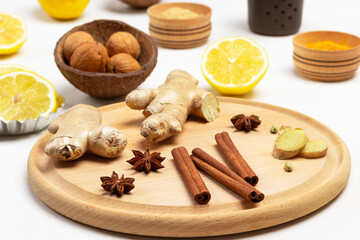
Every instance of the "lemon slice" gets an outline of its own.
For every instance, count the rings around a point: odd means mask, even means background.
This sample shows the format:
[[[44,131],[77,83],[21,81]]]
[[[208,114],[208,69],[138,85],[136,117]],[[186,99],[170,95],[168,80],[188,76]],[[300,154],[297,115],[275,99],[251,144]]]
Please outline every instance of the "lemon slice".
[[[44,116],[47,117],[49,113],[55,111],[57,107],[57,102],[56,100],[57,96],[53,85],[48,81],[32,72],[20,71],[14,71],[0,76],[0,120],[6,121],[17,120],[21,122],[27,119],[36,119],[40,116]]]
[[[250,38],[242,37],[230,37],[221,39],[211,44],[205,51],[202,57],[201,64],[201,71],[206,79],[214,89],[224,94],[231,94],[236,95],[248,93],[253,89],[265,74],[268,68],[268,58],[264,49]]]
[[[14,53],[19,50],[25,41],[27,36],[27,31],[25,23],[21,18],[13,14],[5,13],[0,13],[0,55],[5,55]]]
[[[26,67],[20,65],[14,64],[0,64],[0,75],[1,75],[14,71],[24,71],[33,72],[32,70]]]

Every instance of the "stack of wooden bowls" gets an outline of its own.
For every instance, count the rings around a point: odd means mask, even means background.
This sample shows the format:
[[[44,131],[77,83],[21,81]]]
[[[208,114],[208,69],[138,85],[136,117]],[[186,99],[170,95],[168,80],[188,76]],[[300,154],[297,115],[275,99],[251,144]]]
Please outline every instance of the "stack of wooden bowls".
[[[331,82],[345,80],[353,77],[360,64],[360,38],[350,34],[340,32],[326,31],[316,31],[312,32],[307,32],[296,35],[293,39],[294,50],[293,55],[293,60],[298,73],[303,77],[315,80]],[[314,43],[321,41],[331,41],[340,44],[344,42],[351,48],[346,50],[319,50],[306,47],[309,42]]]
[[[169,48],[182,49],[196,47],[204,44],[207,40],[211,31],[211,8],[204,5],[191,3],[169,3],[165,4],[157,4],[150,7],[147,11],[150,18],[149,33],[160,46]],[[180,19],[176,18],[166,18],[162,16],[162,13],[170,8],[180,8],[189,10],[198,15],[197,17]]]

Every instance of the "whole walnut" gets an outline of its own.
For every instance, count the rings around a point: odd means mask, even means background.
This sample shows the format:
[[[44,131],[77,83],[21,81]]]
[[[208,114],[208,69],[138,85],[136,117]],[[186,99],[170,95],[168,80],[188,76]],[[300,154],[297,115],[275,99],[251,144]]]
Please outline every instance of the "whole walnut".
[[[100,43],[93,42],[89,42],[84,44],[75,50],[70,60],[70,66],[77,69],[90,72],[105,72],[106,70],[106,65],[108,61],[109,58],[105,47]]]
[[[127,73],[137,71],[141,69],[141,67],[137,60],[132,57],[131,55],[125,53],[121,53],[113,56],[109,59],[107,66],[107,72],[114,73]]]
[[[108,40],[107,45],[107,50],[110,56],[113,56],[119,53],[126,53],[130,55],[134,58],[136,59],[139,57],[141,50],[140,46],[136,38],[131,34],[127,32],[117,32],[113,34],[112,34]]]
[[[83,31],[78,31],[71,34],[65,39],[63,47],[63,52],[65,59],[69,62],[71,58],[72,55],[77,48],[88,42],[95,42],[95,41],[92,36],[88,33]]]

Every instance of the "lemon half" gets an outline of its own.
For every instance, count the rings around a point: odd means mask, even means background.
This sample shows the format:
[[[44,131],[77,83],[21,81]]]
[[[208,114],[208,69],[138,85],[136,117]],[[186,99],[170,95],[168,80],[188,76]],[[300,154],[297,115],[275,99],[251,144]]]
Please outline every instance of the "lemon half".
[[[14,64],[0,64],[0,75],[1,75],[14,71],[24,71],[33,72],[32,70],[26,67],[20,65]]]
[[[238,95],[250,92],[258,83],[265,74],[268,68],[268,58],[264,49],[258,44],[251,39],[246,37],[231,37],[227,38],[223,38],[211,44],[205,51],[202,57],[201,64],[201,70],[205,78],[210,84],[215,89],[221,93],[226,94]]]
[[[6,121],[17,120],[22,122],[27,119],[36,119],[41,116],[47,117],[50,112],[56,111],[57,105],[57,95],[53,86],[50,82],[34,73],[23,71],[14,71],[0,76],[0,120]]]
[[[26,26],[24,20],[17,16],[13,14],[5,13],[0,13],[0,55],[5,55],[12,54],[19,50],[24,43],[27,37],[27,31]]]

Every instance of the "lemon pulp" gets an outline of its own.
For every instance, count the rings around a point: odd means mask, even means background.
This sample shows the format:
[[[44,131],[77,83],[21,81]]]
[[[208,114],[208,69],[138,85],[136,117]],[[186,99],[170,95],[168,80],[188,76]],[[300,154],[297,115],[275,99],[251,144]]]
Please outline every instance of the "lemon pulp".
[[[27,36],[27,32],[26,28],[25,23],[21,18],[12,14],[6,13],[0,13],[0,55],[12,54],[19,50],[25,41]]]
[[[7,121],[15,120],[22,121],[29,119],[36,119],[40,116],[46,116],[51,112],[55,110],[57,106],[56,101],[56,93],[51,83],[34,73],[21,71],[16,71],[0,76],[0,119]]]
[[[217,90],[222,93],[229,94],[243,94],[252,90],[264,75],[268,67],[268,59],[265,50],[252,40],[244,37],[232,37],[218,40],[207,48],[203,55],[201,69],[204,76],[209,83]]]

